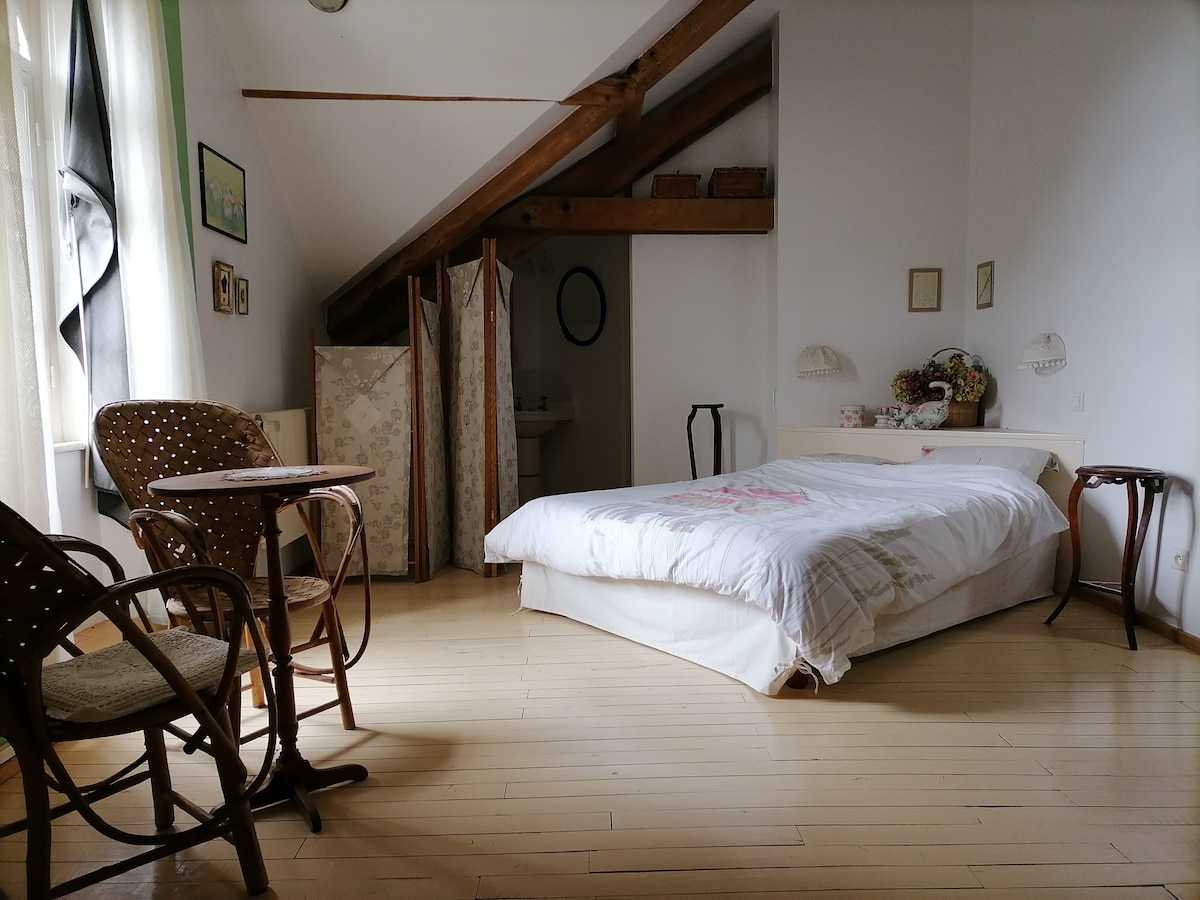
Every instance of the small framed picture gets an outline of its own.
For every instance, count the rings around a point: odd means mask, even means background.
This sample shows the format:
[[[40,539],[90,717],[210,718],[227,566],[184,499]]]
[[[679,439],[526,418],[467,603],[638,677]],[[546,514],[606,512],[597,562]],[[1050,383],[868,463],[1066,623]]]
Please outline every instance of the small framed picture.
[[[909,270],[909,280],[908,307],[909,311],[941,311],[941,268],[914,268]]]
[[[989,261],[977,265],[977,309],[991,308],[993,305],[994,261]]]
[[[249,310],[249,305],[248,294],[249,288],[248,279],[242,278],[237,278],[235,284],[235,297],[236,313],[239,315],[247,315]]]
[[[228,314],[234,314],[234,267],[230,264],[219,261],[213,261],[213,306],[215,311]]]
[[[245,170],[207,145],[199,142],[199,173],[202,219],[202,225],[243,243],[247,243]]]

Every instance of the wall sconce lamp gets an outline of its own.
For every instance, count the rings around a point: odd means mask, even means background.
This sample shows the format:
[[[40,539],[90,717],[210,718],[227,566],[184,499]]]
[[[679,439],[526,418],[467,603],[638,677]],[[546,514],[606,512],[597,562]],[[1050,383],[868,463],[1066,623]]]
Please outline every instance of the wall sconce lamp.
[[[803,350],[797,360],[796,367],[796,376],[801,377],[807,377],[833,374],[840,371],[840,361],[835,352],[827,346],[821,345],[810,345]]]
[[[1062,338],[1056,333],[1041,333],[1029,341],[1023,350],[1021,362],[1017,366],[1021,369],[1033,369],[1039,374],[1051,374],[1063,368],[1067,364],[1065,345]]]

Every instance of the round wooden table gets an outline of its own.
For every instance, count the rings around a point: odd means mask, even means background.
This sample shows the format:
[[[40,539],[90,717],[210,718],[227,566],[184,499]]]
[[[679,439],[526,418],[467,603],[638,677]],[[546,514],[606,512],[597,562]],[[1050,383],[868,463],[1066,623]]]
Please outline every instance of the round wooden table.
[[[1135,631],[1136,613],[1134,582],[1154,503],[1154,495],[1163,492],[1167,473],[1157,469],[1118,465],[1088,465],[1076,468],[1076,480],[1069,495],[1068,512],[1072,550],[1072,574],[1063,598],[1044,624],[1052,623],[1080,586],[1121,596],[1128,645],[1131,650],[1137,650]],[[1122,557],[1120,582],[1084,581],[1080,580],[1081,560],[1081,538],[1078,506],[1082,491],[1108,484],[1126,485],[1128,512],[1126,533]],[[1139,502],[1138,487],[1144,493],[1144,502]]]
[[[324,788],[366,779],[366,767],[352,763],[317,770],[300,754],[297,744],[298,730],[291,651],[291,628],[280,553],[277,513],[280,506],[314,488],[363,482],[375,476],[373,468],[345,465],[309,466],[222,470],[163,478],[147,486],[150,493],[158,496],[259,495],[263,514],[268,583],[268,639],[274,659],[273,677],[278,707],[279,750],[271,776],[251,801],[252,807],[259,808],[292,799],[300,806],[314,833],[321,830],[321,817],[309,793]]]

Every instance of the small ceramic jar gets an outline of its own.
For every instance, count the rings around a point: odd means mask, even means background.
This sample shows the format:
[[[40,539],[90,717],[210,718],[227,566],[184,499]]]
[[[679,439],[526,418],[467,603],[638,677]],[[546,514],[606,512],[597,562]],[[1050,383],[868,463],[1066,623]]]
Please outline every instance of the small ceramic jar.
[[[865,405],[848,405],[840,408],[840,427],[847,428],[860,428],[864,426],[865,422]]]

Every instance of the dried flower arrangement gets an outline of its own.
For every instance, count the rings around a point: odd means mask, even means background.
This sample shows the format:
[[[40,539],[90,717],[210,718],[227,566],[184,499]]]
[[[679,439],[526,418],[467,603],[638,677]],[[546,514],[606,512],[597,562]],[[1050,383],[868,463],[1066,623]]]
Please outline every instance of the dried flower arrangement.
[[[893,377],[891,388],[894,399],[905,404],[917,404],[942,398],[942,390],[929,388],[930,382],[943,381],[950,383],[954,387],[953,401],[976,402],[982,398],[989,381],[986,370],[980,361],[959,348],[947,348],[937,351],[920,369],[903,369]],[[945,361],[938,361],[937,356],[947,350],[954,351]]]

